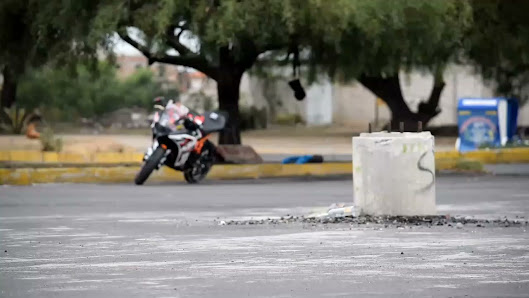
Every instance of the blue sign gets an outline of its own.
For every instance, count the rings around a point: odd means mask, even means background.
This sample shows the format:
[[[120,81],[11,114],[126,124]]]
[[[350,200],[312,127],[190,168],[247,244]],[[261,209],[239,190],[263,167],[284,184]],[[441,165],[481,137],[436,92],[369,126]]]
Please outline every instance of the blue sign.
[[[458,126],[459,130],[458,151],[470,151],[475,150],[484,145],[490,147],[500,147],[505,145],[508,140],[512,140],[516,130],[517,114],[518,108],[516,100],[509,100],[501,98],[464,98],[459,100],[458,109]]]

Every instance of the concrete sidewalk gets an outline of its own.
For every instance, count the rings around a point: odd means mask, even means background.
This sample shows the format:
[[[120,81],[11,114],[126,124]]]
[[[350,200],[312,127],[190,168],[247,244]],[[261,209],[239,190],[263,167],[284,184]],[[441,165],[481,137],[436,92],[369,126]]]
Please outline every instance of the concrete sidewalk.
[[[352,134],[338,133],[332,134],[317,134],[318,130],[310,136],[305,132],[298,134],[294,131],[284,133],[271,131],[244,132],[242,138],[244,144],[251,146],[260,154],[267,155],[299,155],[303,154],[342,155],[352,155]],[[144,152],[150,141],[149,135],[62,135],[64,146],[63,152],[70,153],[117,152]],[[0,151],[13,150],[40,150],[40,144],[38,140],[30,140],[22,136],[0,136]],[[454,149],[455,138],[442,138],[436,138],[436,151],[449,151]],[[216,142],[216,136],[211,139]]]

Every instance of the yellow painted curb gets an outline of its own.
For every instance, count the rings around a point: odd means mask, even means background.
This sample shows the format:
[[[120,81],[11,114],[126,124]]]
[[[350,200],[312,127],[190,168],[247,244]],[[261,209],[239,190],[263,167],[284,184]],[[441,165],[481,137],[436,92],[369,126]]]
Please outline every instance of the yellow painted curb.
[[[9,162],[29,162],[72,163],[103,163],[112,164],[135,163],[141,162],[143,155],[142,153],[128,152],[123,153],[105,152],[97,153],[87,156],[81,154],[69,153],[39,152],[41,151],[0,151],[0,161]],[[457,160],[463,158],[465,159],[479,161],[485,164],[506,163],[529,163],[529,148],[508,148],[504,149],[482,150],[465,153],[460,153],[456,151],[435,152],[436,159],[452,159]]]
[[[142,161],[143,155],[142,153],[130,152],[119,153],[111,152],[102,152],[89,155],[85,155],[74,153],[61,153],[51,152],[29,151],[22,151],[19,150],[15,151],[0,151],[0,161],[9,162],[29,162],[72,163],[107,163],[111,164],[128,163],[137,163]]]
[[[116,164],[115,166],[95,167],[40,167],[0,168],[0,184],[26,185],[36,183],[103,183],[118,182],[131,183],[140,167],[118,165],[118,163],[137,163],[141,161],[141,154],[135,153],[98,153],[88,159],[81,155],[65,153],[45,153],[34,151],[5,151],[0,153],[0,159],[13,162],[58,163],[85,163],[96,162],[106,164]],[[208,179],[249,179],[285,177],[341,175],[347,175],[352,173],[352,165],[349,161],[344,163],[328,163],[296,165],[292,164],[216,165],[208,175]],[[473,162],[486,163],[529,163],[529,148],[514,148],[498,150],[485,150],[461,154],[457,152],[436,152],[436,170],[441,171],[458,169],[463,164],[467,165]],[[182,174],[166,167],[152,174],[148,181],[183,181]]]
[[[455,169],[457,164],[457,159],[449,158],[437,158],[436,156],[435,163],[435,167],[436,171],[443,171]]]
[[[38,151],[8,151],[9,160],[7,161],[22,162],[42,162],[43,160],[43,156],[42,152]]]
[[[8,151],[0,151],[0,161],[11,161],[10,156],[10,152]]]
[[[134,178],[140,167],[136,166],[123,166],[100,167],[60,167],[34,168],[30,167],[10,168],[0,168],[0,184],[19,185],[28,185],[38,183],[132,183]],[[241,179],[276,178],[287,177],[298,177],[340,175],[352,175],[353,163],[347,162],[345,163],[319,163],[298,165],[294,164],[265,164],[243,165],[215,165],[209,174],[208,179],[218,180]],[[149,177],[148,182],[173,182],[184,181],[182,173],[163,166],[161,170],[155,172]],[[441,171],[459,169],[461,163],[468,163],[468,160],[461,158],[436,158],[436,170]]]
[[[93,162],[100,163],[122,163],[141,162],[143,157],[143,154],[139,153],[115,153],[110,152],[106,153],[98,153],[94,154],[91,161]]]
[[[19,185],[28,185],[38,183],[132,183],[135,176],[140,167],[135,167],[115,166],[117,167],[55,168],[22,168],[0,169],[0,184]],[[208,175],[208,179],[216,179],[220,180],[235,179],[250,179],[284,177],[316,176],[337,175],[344,175],[351,174],[352,168],[351,163],[324,163],[320,164],[291,165],[271,164],[247,165],[216,165]],[[148,182],[171,182],[184,181],[182,173],[165,167],[158,171],[154,172],[148,180]]]
[[[139,170],[139,166],[117,166],[107,167],[38,167],[0,168],[0,184],[21,185],[28,185],[38,183],[133,183],[133,179]],[[209,174],[208,179],[218,180],[241,179],[276,178],[287,177],[298,177],[340,175],[352,175],[353,163],[338,163],[288,164],[223,165],[215,165]],[[462,167],[475,166],[482,167],[481,163],[476,161],[462,158],[436,158],[436,171],[458,170]],[[184,180],[182,173],[163,166],[162,169],[153,173],[147,182],[175,182]]]
[[[440,152],[435,152],[435,158],[438,159],[456,159],[461,158],[461,154],[457,151],[444,151]]]

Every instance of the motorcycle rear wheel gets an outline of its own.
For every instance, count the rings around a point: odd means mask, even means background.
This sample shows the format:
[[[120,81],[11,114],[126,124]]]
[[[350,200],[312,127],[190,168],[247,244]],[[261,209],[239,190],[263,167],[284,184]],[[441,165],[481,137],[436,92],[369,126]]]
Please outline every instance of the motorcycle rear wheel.
[[[136,185],[141,185],[147,180],[150,175],[158,166],[161,160],[165,154],[165,150],[163,148],[159,147],[155,149],[155,150],[152,154],[145,162],[140,171],[136,176],[134,181]]]

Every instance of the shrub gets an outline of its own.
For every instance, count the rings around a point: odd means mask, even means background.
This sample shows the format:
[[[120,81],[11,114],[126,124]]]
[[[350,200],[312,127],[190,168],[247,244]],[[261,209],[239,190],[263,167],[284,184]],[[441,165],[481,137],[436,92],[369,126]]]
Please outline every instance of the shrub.
[[[304,122],[300,114],[282,114],[282,115],[278,115],[275,120],[275,123],[281,125],[290,125],[303,124]]]
[[[63,143],[61,138],[55,138],[54,133],[52,129],[48,127],[47,126],[41,134],[40,138],[41,146],[41,150],[45,152],[61,152]]]
[[[15,105],[13,105],[9,108],[4,108],[4,115],[2,120],[1,127],[2,131],[9,133],[16,134],[21,134],[26,126],[26,122],[27,118],[32,114],[26,112],[25,108],[19,108]]]
[[[461,159],[456,162],[455,169],[458,170],[462,171],[479,172],[483,172],[484,170],[484,164],[478,161]]]
[[[65,68],[45,68],[30,71],[20,80],[17,101],[21,107],[29,109],[38,108],[42,110],[42,114],[47,121],[54,122],[75,122],[82,118],[94,119],[122,108],[142,107],[148,109],[152,108],[152,99],[157,96],[168,96],[172,98],[179,95],[176,89],[164,89],[154,77],[152,72],[148,69],[140,70],[124,80],[118,79],[114,66],[101,62],[95,74],[85,65],[78,65],[74,76]]]
[[[267,112],[265,108],[257,109],[259,108],[253,107],[240,107],[240,130],[264,129],[267,127]]]

